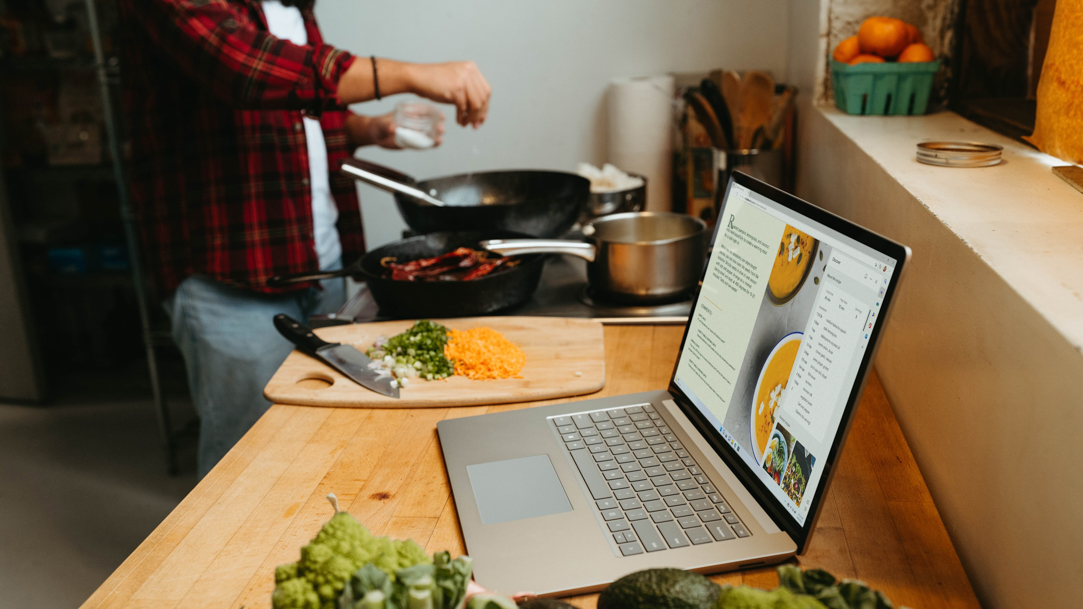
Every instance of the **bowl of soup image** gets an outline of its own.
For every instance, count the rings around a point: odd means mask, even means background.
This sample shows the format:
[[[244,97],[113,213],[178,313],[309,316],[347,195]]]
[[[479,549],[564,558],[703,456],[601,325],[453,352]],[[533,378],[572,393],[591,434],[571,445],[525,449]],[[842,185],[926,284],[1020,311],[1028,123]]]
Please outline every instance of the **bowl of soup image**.
[[[800,290],[807,278],[814,263],[818,247],[818,241],[805,233],[786,224],[783,236],[780,241],[769,277],[767,289],[767,297],[772,304],[782,305],[790,301]]]
[[[760,372],[756,385],[751,406],[750,433],[753,448],[758,464],[763,465],[763,455],[774,427],[777,412],[782,403],[803,336],[802,332],[792,332],[781,338],[769,354]]]

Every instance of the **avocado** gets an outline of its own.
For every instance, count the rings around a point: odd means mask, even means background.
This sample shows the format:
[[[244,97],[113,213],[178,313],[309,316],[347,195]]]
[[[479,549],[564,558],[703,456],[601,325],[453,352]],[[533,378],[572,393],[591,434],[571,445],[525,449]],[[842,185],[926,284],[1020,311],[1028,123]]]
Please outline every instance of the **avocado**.
[[[633,573],[621,578],[613,583],[600,594],[597,609],[712,609],[722,589],[702,575],[678,569],[650,569]]]

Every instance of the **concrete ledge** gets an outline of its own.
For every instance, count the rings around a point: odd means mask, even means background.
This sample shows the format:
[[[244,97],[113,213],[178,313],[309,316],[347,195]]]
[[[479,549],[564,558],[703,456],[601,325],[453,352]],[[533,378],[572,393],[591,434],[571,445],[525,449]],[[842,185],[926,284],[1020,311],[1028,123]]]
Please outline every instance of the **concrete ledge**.
[[[997,135],[949,112],[921,117],[851,117],[831,108],[804,108],[801,117],[798,195],[912,247],[915,254],[876,364],[902,428],[983,605],[996,608],[1074,606],[1083,593],[1083,474],[1077,464],[1083,426],[1083,263],[1083,196],[1052,174],[1050,167],[1064,163]],[[999,143],[1005,147],[1004,164],[975,170],[924,166],[914,160],[916,142],[935,139],[963,139]]]

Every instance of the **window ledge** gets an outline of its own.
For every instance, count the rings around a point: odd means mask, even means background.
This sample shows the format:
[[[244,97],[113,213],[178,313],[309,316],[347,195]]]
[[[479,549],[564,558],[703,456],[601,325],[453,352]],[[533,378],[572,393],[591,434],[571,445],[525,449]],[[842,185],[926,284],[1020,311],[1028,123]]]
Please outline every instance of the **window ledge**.
[[[964,242],[1068,340],[1077,351],[1083,352],[1083,195],[1052,173],[1051,167],[1070,164],[991,131],[950,112],[913,117],[850,116],[828,105],[814,108],[862,150]],[[933,140],[964,140],[999,144],[1005,148],[1001,164],[983,168],[950,168],[926,165],[916,161],[916,143]]]

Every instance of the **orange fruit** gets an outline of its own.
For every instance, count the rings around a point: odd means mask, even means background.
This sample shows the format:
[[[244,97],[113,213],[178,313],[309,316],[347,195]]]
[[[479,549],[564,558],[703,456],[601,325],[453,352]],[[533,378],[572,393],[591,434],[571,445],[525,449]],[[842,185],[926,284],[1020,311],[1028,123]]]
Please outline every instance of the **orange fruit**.
[[[904,22],[898,19],[883,17],[870,17],[863,22],[859,29],[858,36],[862,54],[874,54],[884,58],[896,57],[910,42],[910,34]]]
[[[838,44],[833,53],[834,60],[843,63],[848,63],[855,57],[860,54],[860,44],[857,36],[852,36],[845,39]]]
[[[924,40],[920,30],[913,25],[908,23],[904,23],[908,33],[908,39],[911,44],[922,42],[923,44]]]
[[[869,54],[859,54],[850,61],[848,65],[856,65],[864,63],[884,63],[885,61],[883,58],[877,55]]]
[[[899,55],[897,61],[901,63],[908,62],[929,62],[934,60],[935,56],[931,48],[923,43],[919,42],[907,46]]]

